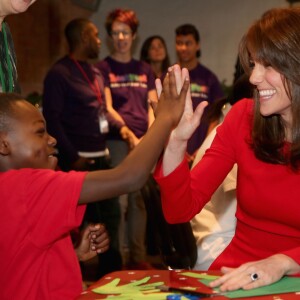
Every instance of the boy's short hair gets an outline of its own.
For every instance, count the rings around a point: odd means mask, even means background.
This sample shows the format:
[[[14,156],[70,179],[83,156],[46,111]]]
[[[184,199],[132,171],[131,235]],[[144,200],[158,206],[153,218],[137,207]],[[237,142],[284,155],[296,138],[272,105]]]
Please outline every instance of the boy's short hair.
[[[13,116],[14,112],[13,106],[16,102],[21,101],[26,101],[22,95],[15,93],[0,93],[0,132],[7,131],[9,127],[9,121],[8,117],[9,117]]]
[[[176,36],[183,35],[192,35],[197,43],[200,43],[200,36],[199,32],[195,26],[191,24],[183,24],[175,29]],[[197,57],[200,57],[201,53],[201,52],[199,49],[196,54]]]

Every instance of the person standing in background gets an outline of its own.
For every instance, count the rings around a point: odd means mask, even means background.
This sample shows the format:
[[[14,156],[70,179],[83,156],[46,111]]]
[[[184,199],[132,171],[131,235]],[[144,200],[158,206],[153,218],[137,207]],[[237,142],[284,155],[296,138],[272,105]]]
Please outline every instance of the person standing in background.
[[[111,128],[109,133],[107,142],[109,149],[113,166],[118,165],[128,154],[131,148],[135,146],[144,135],[153,121],[154,117],[153,112],[148,103],[148,99],[156,101],[157,97],[155,89],[155,79],[152,71],[149,65],[132,58],[132,46],[135,39],[136,39],[139,22],[134,11],[122,9],[116,9],[108,14],[105,25],[108,34],[111,39],[113,46],[113,51],[111,55],[107,57],[102,61],[96,64],[104,77],[106,86],[105,91],[107,102],[107,110],[118,122],[117,126]],[[146,249],[145,244],[146,212],[144,202],[142,197],[140,191],[128,195],[128,198],[124,196],[120,197],[121,211],[122,216],[120,234],[120,239],[121,251],[123,251],[124,239],[126,232],[127,236],[129,252],[129,268],[142,269],[151,267],[145,261]],[[125,227],[125,214],[127,216],[127,232]],[[124,252],[122,257],[126,258]]]
[[[8,24],[4,21],[5,17],[12,14],[16,14],[24,12],[28,9],[29,6],[33,4],[36,0],[31,0],[26,1],[22,0],[1,0],[0,3],[0,92],[20,92],[20,87],[18,81],[18,75],[16,66],[17,62],[12,36]]]
[[[89,63],[88,59],[97,59],[101,43],[97,27],[90,21],[86,19],[74,19],[68,23],[65,29],[65,34],[69,47],[69,53],[54,64],[48,73],[44,81],[43,104],[43,113],[48,125],[48,130],[57,140],[59,167],[64,171],[76,170],[83,171],[110,169],[106,144],[106,138],[108,130],[108,124],[103,79],[99,70]],[[108,231],[111,243],[108,251],[99,255],[99,261],[98,276],[102,276],[107,273],[121,269],[122,263],[118,242],[120,217],[120,208],[117,196],[116,198],[89,204],[85,216],[85,222],[104,223]]]
[[[224,95],[221,85],[216,75],[210,70],[198,62],[201,55],[200,35],[195,26],[190,24],[185,24],[176,28],[176,51],[178,59],[178,63],[182,68],[184,67],[189,70],[191,85],[191,95],[193,103],[193,108],[194,110],[201,101],[206,101],[210,104],[218,99],[223,97]],[[190,161],[193,161],[196,152],[201,145],[205,138],[207,133],[208,125],[202,122],[188,141],[187,152],[187,156]]]
[[[151,67],[156,78],[160,78],[162,75],[166,73],[168,68],[170,65],[170,61],[165,41],[162,37],[158,35],[153,35],[155,36],[151,36],[145,40],[141,48],[140,56],[140,60],[143,61],[147,62]]]

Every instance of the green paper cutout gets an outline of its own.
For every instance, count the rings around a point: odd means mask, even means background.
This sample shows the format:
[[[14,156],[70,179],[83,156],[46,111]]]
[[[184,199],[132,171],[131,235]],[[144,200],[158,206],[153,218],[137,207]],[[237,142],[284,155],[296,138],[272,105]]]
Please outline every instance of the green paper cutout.
[[[203,279],[209,280],[211,281],[216,279],[220,277],[221,276],[214,275],[210,275],[206,273],[200,273],[186,272],[182,272],[184,273],[179,273],[182,275],[188,277]]]
[[[174,293],[167,292],[163,293],[157,287],[165,284],[162,282],[156,282],[147,284],[151,277],[150,276],[134,281],[130,283],[119,285],[120,281],[120,278],[116,278],[106,284],[91,290],[95,293],[104,295],[108,295],[105,299],[124,300],[134,300],[138,299],[153,300],[165,300],[168,295],[173,295]],[[300,292],[300,278],[285,276],[279,281],[270,285],[250,290],[244,290],[240,289],[236,291],[228,292],[224,293],[225,296],[232,299],[237,298],[249,297],[267,295],[295,292]],[[200,282],[208,286],[210,282],[221,276],[210,275],[203,273],[184,272],[179,275],[195,278],[199,278]],[[218,288],[213,291],[219,292]]]
[[[163,293],[156,287],[163,285],[165,282],[157,282],[146,284],[150,279],[149,276],[139,280],[137,280],[127,284],[119,285],[120,281],[120,278],[116,278],[106,284],[103,285],[92,290],[95,293],[105,295],[110,295],[105,298],[107,299],[124,300],[146,299],[151,300],[165,300],[167,296],[173,293]]]
[[[250,290],[244,290],[240,289],[235,291],[223,293],[225,294],[223,295],[229,298],[239,298],[257,296],[267,295],[278,294],[294,292],[300,292],[300,278],[294,277],[283,277],[282,279],[277,282],[270,285],[257,288]],[[212,280],[208,280],[204,279],[205,280],[200,280],[202,283],[208,286],[211,281]],[[217,289],[214,289],[219,292],[221,292]]]

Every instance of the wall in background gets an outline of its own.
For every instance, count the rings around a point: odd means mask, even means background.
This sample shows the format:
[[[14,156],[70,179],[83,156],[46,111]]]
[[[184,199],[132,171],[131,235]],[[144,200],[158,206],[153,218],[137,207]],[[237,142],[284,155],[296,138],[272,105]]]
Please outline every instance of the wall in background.
[[[267,10],[274,7],[289,7],[288,1],[282,0],[199,0],[153,0],[149,1],[143,0],[102,0],[98,12],[92,15],[92,19],[100,30],[100,36],[103,37],[103,46],[101,52],[102,58],[108,54],[108,48],[105,44],[105,38],[104,24],[105,18],[108,12],[117,7],[128,8],[135,10],[140,21],[140,25],[134,56],[138,58],[140,48],[145,38],[154,34],[158,34],[164,37],[167,43],[168,48],[172,63],[176,63],[175,44],[175,28],[185,23],[192,23],[198,28],[201,38],[202,55],[201,62],[213,70],[217,75],[221,81],[225,80],[227,84],[231,84],[233,78],[234,66],[237,56],[237,52],[238,44],[242,36],[250,24]]]
[[[226,84],[231,84],[237,52],[238,42],[248,26],[266,10],[275,7],[288,7],[287,0],[178,0],[102,0],[97,12],[93,12],[75,5],[71,0],[37,0],[26,13],[14,16],[9,16],[7,20],[11,28],[18,58],[18,67],[21,86],[24,95],[34,92],[41,93],[46,72],[56,60],[64,54],[66,50],[63,32],[65,25],[72,19],[78,17],[90,18],[99,28],[102,45],[100,57],[104,58],[109,52],[106,41],[107,39],[104,27],[105,18],[108,12],[115,8],[120,7],[134,9],[140,21],[140,26],[135,46],[134,57],[138,58],[140,47],[145,38],[154,34],[161,34],[166,40],[172,63],[176,61],[174,49],[174,29],[184,23],[193,23],[199,29],[201,36],[202,55],[201,62],[213,70],[222,82],[226,80]]]

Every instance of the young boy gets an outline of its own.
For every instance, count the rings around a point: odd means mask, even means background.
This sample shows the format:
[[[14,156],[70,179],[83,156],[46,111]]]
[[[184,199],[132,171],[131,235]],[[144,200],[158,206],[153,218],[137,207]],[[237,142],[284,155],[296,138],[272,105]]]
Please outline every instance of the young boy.
[[[45,121],[40,111],[16,94],[0,94],[0,193],[1,197],[0,218],[1,226],[0,261],[1,270],[0,279],[0,299],[74,299],[81,293],[81,279],[79,265],[74,251],[69,232],[80,225],[85,209],[85,205],[80,205],[126,193],[139,189],[143,185],[162,150],[172,129],[176,126],[182,114],[189,83],[186,79],[181,92],[177,95],[174,69],[178,73],[178,65],[172,69],[164,82],[162,94],[156,110],[156,120],[142,141],[120,165],[114,169],[102,171],[86,172],[78,172],[72,171],[68,173],[54,171],[58,160],[54,157],[56,140],[47,133]],[[187,70],[183,70],[181,74],[184,78],[188,77]]]

